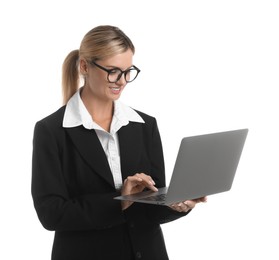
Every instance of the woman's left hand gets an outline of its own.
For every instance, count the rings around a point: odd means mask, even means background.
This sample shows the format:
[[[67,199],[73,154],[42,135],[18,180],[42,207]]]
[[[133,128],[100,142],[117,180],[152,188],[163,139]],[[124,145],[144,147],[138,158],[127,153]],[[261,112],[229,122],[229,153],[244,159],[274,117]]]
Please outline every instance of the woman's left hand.
[[[200,198],[192,200],[188,200],[181,202],[170,205],[169,207],[174,210],[180,212],[187,212],[195,207],[197,203],[203,202],[207,202],[207,197],[203,197],[201,198]]]

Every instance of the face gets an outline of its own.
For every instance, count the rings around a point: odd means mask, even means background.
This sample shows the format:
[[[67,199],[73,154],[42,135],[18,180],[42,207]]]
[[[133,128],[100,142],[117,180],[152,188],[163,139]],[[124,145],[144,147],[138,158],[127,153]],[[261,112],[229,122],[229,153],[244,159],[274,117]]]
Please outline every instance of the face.
[[[86,84],[84,87],[84,91],[89,95],[102,101],[112,101],[117,100],[120,96],[127,83],[126,82],[123,74],[121,78],[117,82],[113,83],[108,82],[107,77],[108,73],[101,69],[96,66],[88,64],[86,61],[81,61],[81,73],[83,71],[86,78]],[[111,69],[118,68],[124,71],[131,67],[133,64],[132,62],[133,54],[131,50],[127,50],[126,52],[118,54],[107,59],[102,60],[98,60],[98,64],[107,69]]]

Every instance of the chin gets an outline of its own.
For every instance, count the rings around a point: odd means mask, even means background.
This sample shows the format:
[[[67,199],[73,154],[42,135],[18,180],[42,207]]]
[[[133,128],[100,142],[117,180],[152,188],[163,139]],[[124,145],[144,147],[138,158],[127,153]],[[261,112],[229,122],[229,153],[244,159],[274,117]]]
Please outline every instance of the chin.
[[[119,96],[115,96],[111,99],[114,101],[118,100],[119,98],[120,100],[121,95],[117,95]]]

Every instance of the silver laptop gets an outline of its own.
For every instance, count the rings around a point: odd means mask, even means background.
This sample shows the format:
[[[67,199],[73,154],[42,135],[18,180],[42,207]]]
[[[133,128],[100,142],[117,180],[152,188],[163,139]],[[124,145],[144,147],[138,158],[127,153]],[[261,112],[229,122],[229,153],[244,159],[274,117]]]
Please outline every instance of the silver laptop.
[[[170,183],[168,187],[159,188],[157,192],[151,191],[150,190],[130,195],[114,197],[115,199],[122,200],[127,200],[137,202],[162,205],[170,205],[179,202],[198,198],[227,191],[231,189],[234,178],[246,138],[248,133],[248,129],[240,129],[236,130],[216,133],[189,137],[184,137],[181,142]]]

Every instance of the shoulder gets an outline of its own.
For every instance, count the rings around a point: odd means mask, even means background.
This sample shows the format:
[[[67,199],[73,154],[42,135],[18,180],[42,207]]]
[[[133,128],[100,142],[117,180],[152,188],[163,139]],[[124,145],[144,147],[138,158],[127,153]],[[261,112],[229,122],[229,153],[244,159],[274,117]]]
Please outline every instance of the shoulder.
[[[156,122],[156,118],[155,117],[150,115],[138,110],[134,109],[133,110],[140,115],[147,125],[148,124],[154,124],[152,123]]]
[[[156,118],[153,116],[145,113],[141,111],[135,110],[142,118],[143,119],[145,123],[143,124],[141,124],[143,129],[145,133],[150,134],[153,136],[154,133],[159,133],[159,130]]]
[[[50,135],[55,135],[59,136],[64,133],[62,124],[65,111],[65,106],[60,107],[58,110],[42,119],[36,122],[34,130],[34,135],[41,135],[44,133],[49,133],[47,134],[53,133]]]
[[[65,108],[67,106],[62,106],[62,107],[58,109],[58,110],[51,114],[43,118],[36,123],[39,124],[43,124],[47,125],[51,127],[52,126],[62,126],[63,116],[64,118]]]

